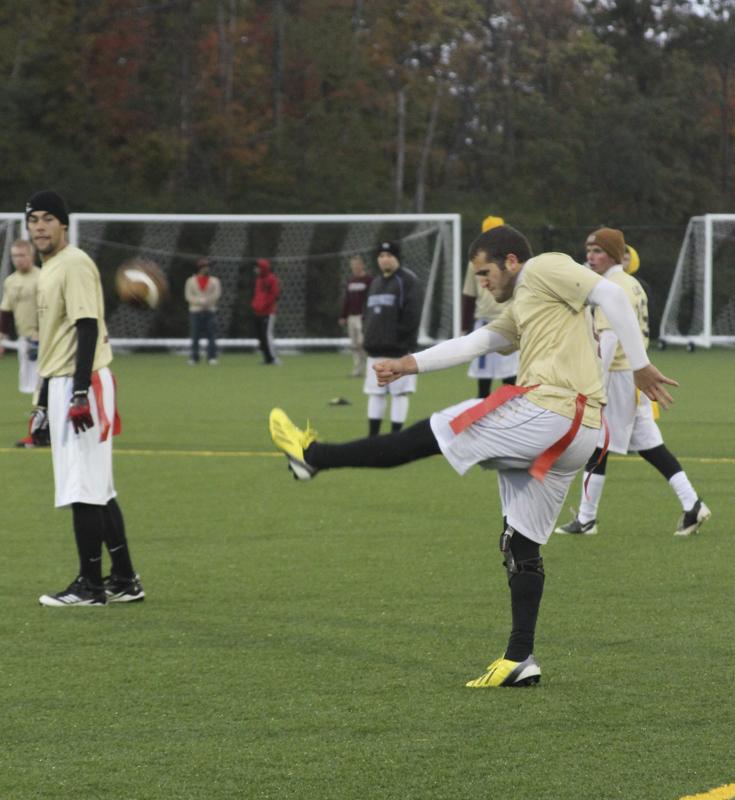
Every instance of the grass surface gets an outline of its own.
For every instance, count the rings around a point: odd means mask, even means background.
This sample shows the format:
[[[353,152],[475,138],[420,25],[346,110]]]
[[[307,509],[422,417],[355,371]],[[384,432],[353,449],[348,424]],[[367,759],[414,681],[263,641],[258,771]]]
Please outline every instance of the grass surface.
[[[115,363],[125,433],[116,441],[116,481],[134,558],[148,594],[145,603],[101,609],[46,609],[37,605],[38,594],[62,589],[77,573],[70,513],[54,509],[49,452],[11,449],[24,430],[28,400],[16,392],[16,360],[0,358],[0,467],[2,471],[2,748],[0,752],[1,800],[158,800],[249,798],[488,798],[672,800],[735,780],[732,743],[735,430],[731,420],[735,378],[731,351],[654,353],[656,364],[682,382],[674,408],[661,420],[664,437],[715,514],[700,536],[681,541],[672,537],[679,511],[677,499],[658,473],[636,456],[611,459],[598,537],[554,537],[544,549],[547,579],[535,651],[544,671],[541,686],[527,690],[468,690],[463,684],[502,652],[510,625],[507,587],[497,548],[500,514],[495,475],[477,469],[460,479],[440,457],[391,471],[335,470],[306,485],[293,481],[269,442],[266,419],[272,405],[281,405],[299,422],[309,416],[324,440],[362,437],[367,425],[360,381],[347,378],[351,359],[336,355],[286,356],[283,368],[261,368],[255,355],[224,355],[218,367],[188,367],[181,357],[163,355],[118,356]],[[411,421],[473,394],[474,383],[459,369],[422,377],[410,413]],[[326,405],[337,394],[353,401],[348,407]],[[575,505],[580,491],[577,479],[568,500]]]

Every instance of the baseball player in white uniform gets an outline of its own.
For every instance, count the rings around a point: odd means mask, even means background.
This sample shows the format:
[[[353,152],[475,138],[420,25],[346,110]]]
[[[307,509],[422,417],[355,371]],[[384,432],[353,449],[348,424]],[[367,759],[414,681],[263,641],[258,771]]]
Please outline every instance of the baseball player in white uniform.
[[[666,406],[672,400],[665,386],[677,384],[650,364],[635,325],[634,315],[621,290],[561,253],[549,253],[533,258],[526,237],[509,226],[498,226],[480,235],[470,247],[469,255],[473,268],[498,301],[512,300],[501,317],[489,326],[415,354],[382,361],[374,366],[379,382],[385,384],[406,375],[451,367],[487,352],[520,350],[518,386],[503,386],[483,401],[469,400],[439,412],[401,432],[335,445],[317,442],[312,430],[300,431],[279,408],[271,412],[270,429],[275,445],[286,454],[290,470],[299,479],[311,479],[321,470],[338,467],[392,467],[441,452],[460,475],[476,464],[497,470],[504,521],[500,542],[510,588],[512,629],[505,652],[479,677],[466,685],[473,688],[528,685],[539,681],[541,670],[534,656],[534,639],[545,574],[539,547],[549,538],[573,477],[586,461],[597,442],[605,397],[588,304],[595,303],[604,309],[634,369],[637,387]]]
[[[119,431],[114,381],[108,366],[113,359],[104,318],[104,306],[99,271],[87,254],[67,242],[68,214],[64,200],[52,190],[35,193],[26,204],[26,219],[30,236],[43,261],[38,287],[40,391],[37,404],[31,416],[31,433],[49,426],[55,486],[55,506],[72,508],[74,533],[79,560],[79,574],[62,592],[41,595],[39,603],[50,607],[103,606],[108,602],[129,602],[142,600],[145,594],[130,559],[122,514],[117,502],[112,473],[112,435]],[[111,575],[102,577],[102,550],[105,544],[111,559]]]
[[[609,433],[608,451],[621,454],[636,452],[662,474],[678,497],[682,510],[674,535],[687,536],[696,532],[711,515],[710,509],[702,502],[678,460],[666,447],[656,421],[651,400],[637,390],[629,362],[616,334],[602,309],[594,307],[594,326],[600,338],[600,348],[608,400],[605,412]],[[622,264],[626,246],[622,230],[602,228],[591,233],[586,240],[587,263],[592,271],[620,287],[633,310],[644,347],[649,344],[648,306],[646,294],[637,279],[625,272]],[[601,431],[601,438],[585,469],[579,512],[570,522],[557,528],[556,533],[589,535],[597,533],[597,517],[606,477],[607,454],[604,450],[605,433]]]

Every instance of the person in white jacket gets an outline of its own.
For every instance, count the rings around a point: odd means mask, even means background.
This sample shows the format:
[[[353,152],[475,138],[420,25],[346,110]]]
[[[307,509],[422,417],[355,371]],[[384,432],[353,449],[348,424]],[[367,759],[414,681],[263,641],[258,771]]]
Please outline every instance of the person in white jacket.
[[[200,258],[196,263],[196,272],[187,279],[185,286],[185,299],[189,305],[191,340],[191,351],[189,365],[196,365],[200,360],[199,350],[200,338],[205,337],[207,341],[207,358],[210,365],[217,365],[216,319],[217,305],[222,292],[220,279],[210,274],[210,261],[206,258]]]

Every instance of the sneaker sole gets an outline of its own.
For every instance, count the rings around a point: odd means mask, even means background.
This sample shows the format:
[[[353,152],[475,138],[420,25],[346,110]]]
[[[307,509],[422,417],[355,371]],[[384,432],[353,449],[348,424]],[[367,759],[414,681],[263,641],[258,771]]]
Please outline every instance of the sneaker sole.
[[[120,594],[107,596],[107,602],[110,603],[114,602],[121,603],[125,603],[136,602],[141,601],[145,599],[145,592],[142,592],[136,595]]]
[[[287,454],[286,454],[289,469],[296,480],[305,481],[311,480],[315,475],[317,470]]]
[[[59,601],[55,598],[44,595],[39,598],[39,603],[46,607],[105,607],[108,603],[92,600],[86,600],[77,602],[69,603]]]
[[[565,530],[561,527],[555,528],[555,533],[560,534],[577,536],[582,535],[595,535],[599,532],[596,525],[590,529],[585,531],[571,531]]]
[[[703,503],[697,517],[697,521],[692,525],[682,530],[678,530],[674,532],[674,536],[685,537],[690,536],[698,532],[699,528],[711,517],[711,510],[705,505]]]

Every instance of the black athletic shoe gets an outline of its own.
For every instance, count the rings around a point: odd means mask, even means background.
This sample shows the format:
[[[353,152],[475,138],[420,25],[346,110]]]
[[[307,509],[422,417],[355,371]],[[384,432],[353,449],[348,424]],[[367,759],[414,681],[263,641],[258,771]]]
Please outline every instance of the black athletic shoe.
[[[689,536],[696,533],[704,522],[709,519],[711,515],[711,511],[703,502],[699,497],[694,506],[690,510],[683,513],[680,517],[676,531],[674,533],[675,536]]]
[[[110,575],[103,579],[104,589],[106,596],[108,602],[134,602],[143,600],[146,596],[142,586],[139,575],[136,574],[132,579],[120,578],[114,575]]]
[[[556,527],[555,533],[560,534],[592,535],[597,534],[596,520],[592,520],[586,523],[583,523],[576,517],[567,524]]]
[[[52,595],[43,595],[38,599],[41,605],[52,607],[75,606],[106,606],[107,598],[104,587],[90,583],[85,577],[79,576],[64,590]]]

